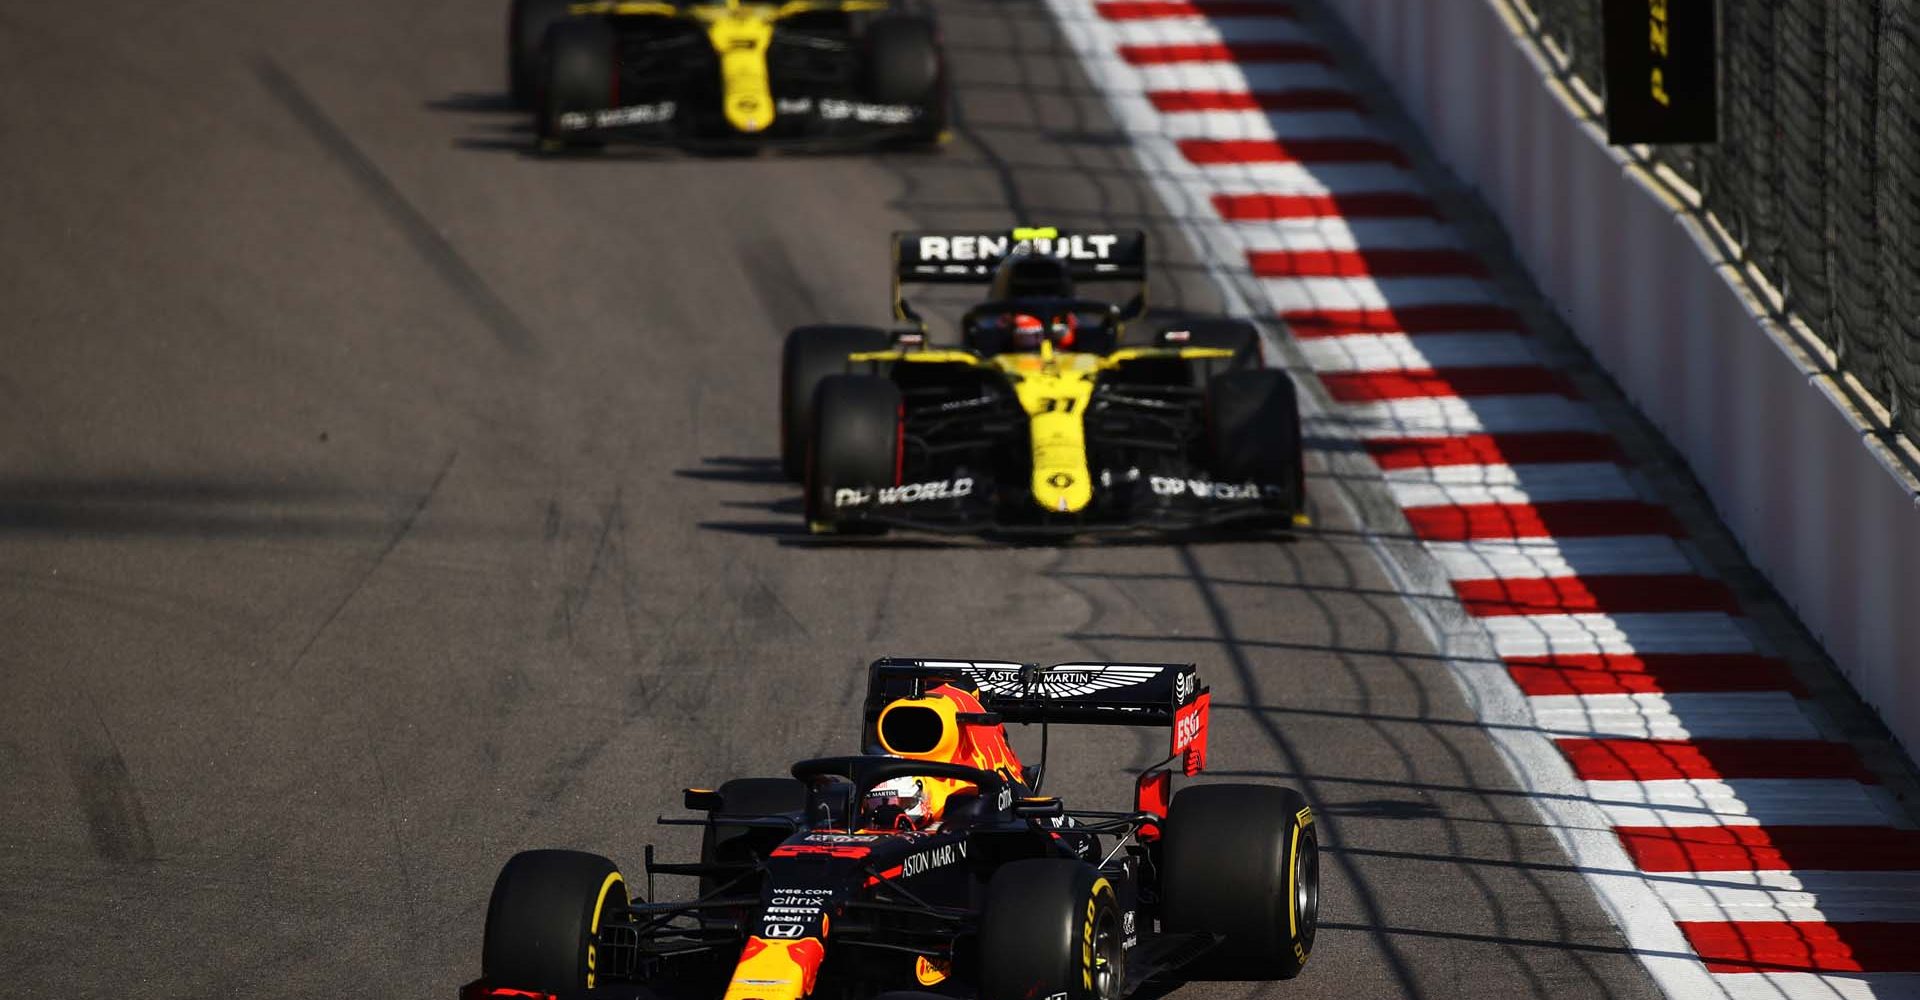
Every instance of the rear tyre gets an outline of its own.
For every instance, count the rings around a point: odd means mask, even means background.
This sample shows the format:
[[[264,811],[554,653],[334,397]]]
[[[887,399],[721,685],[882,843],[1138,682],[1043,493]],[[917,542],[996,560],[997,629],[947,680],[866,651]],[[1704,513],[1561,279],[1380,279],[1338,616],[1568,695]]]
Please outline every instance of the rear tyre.
[[[891,344],[888,335],[880,330],[866,327],[814,325],[795,328],[787,336],[783,350],[780,397],[782,469],[791,481],[801,481],[805,477],[807,441],[812,425],[814,396],[820,382],[830,375],[846,372],[848,354],[884,350]]]
[[[886,16],[874,20],[867,31],[869,91],[876,103],[888,105],[912,105],[922,109],[922,115],[911,131],[911,141],[934,142],[943,137],[947,129],[948,91],[944,61],[936,30],[931,20],[915,16]]]
[[[508,60],[509,94],[514,107],[531,108],[534,104],[542,62],[542,46],[548,27],[567,18],[571,0],[513,0],[510,7],[508,31]]]
[[[1161,345],[1169,347],[1198,347],[1230,350],[1235,354],[1225,367],[1230,370],[1237,370],[1263,367],[1263,358],[1259,333],[1253,325],[1244,321],[1227,319],[1212,319],[1172,325],[1161,331]]]
[[[1286,373],[1272,368],[1228,372],[1209,381],[1206,396],[1208,468],[1216,483],[1256,483],[1263,491],[1262,504],[1273,513],[1289,517],[1304,510],[1304,472],[1300,422],[1295,388]]]
[[[531,850],[514,855],[498,875],[489,904],[483,940],[482,974],[490,985],[567,996],[595,986],[596,938],[603,923],[613,918],[606,911],[629,903],[623,878],[612,861],[594,854],[562,850]]]
[[[615,35],[612,28],[601,19],[560,20],[549,27],[544,39],[537,128],[543,146],[552,149],[588,149],[603,145],[598,139],[582,138],[580,132],[566,127],[572,116],[590,115],[613,107],[616,97]]]
[[[734,778],[718,788],[722,804],[715,812],[720,815],[751,816],[804,813],[807,801],[806,786],[795,778]],[[738,864],[751,863],[766,856],[789,835],[789,830],[737,825],[708,826],[702,837],[701,864]],[[700,894],[705,895],[727,887],[733,880],[731,876],[702,876]],[[734,884],[731,889],[749,895],[757,891],[757,885]]]
[[[980,1000],[1035,1000],[1059,996],[1068,1000],[1117,1000],[1125,994],[1125,946],[1120,911],[1113,887],[1090,865],[1076,860],[1051,858],[1015,861],[1002,866],[989,881],[978,934],[979,967],[977,974]]]
[[[1312,950],[1318,918],[1318,853],[1312,812],[1298,791],[1270,786],[1211,784],[1184,788],[1172,800],[1162,842],[1162,923],[1168,932],[1209,932],[1226,935],[1223,942],[1198,963],[1201,973],[1220,979],[1286,979],[1299,975]]]
[[[806,515],[813,530],[880,533],[885,530],[843,521],[838,512],[855,504],[841,502],[899,482],[902,429],[901,392],[889,378],[871,375],[838,374],[822,379],[816,392],[806,480]]]

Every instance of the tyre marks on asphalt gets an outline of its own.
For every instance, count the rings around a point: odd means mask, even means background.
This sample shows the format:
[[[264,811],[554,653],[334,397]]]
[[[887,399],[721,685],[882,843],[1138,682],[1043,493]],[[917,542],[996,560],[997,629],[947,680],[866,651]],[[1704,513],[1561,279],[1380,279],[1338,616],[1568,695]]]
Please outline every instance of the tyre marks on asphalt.
[[[1679,929],[1706,977],[1657,972],[1670,992],[1807,997],[1920,994],[1920,948],[1920,904],[1893,893],[1850,908],[1857,885],[1838,873],[1873,872],[1904,888],[1920,866],[1920,841],[1879,794],[1852,747],[1824,734],[1784,664],[1760,647],[1733,594],[1689,553],[1685,529],[1606,441],[1598,413],[1529,342],[1528,331],[1478,258],[1428,230],[1359,229],[1361,218],[1429,219],[1410,156],[1344,99],[1336,61],[1288,5],[1052,1],[1152,170],[1158,164],[1186,202],[1215,208],[1192,224],[1300,338],[1338,417],[1383,461],[1387,489],[1441,566],[1466,614],[1479,620],[1530,704],[1536,727],[1552,736],[1606,815],[1627,858],[1668,903],[1667,913],[1616,913],[1633,944],[1651,919]],[[1764,874],[1791,879],[1804,905],[1775,905],[1751,891],[1721,900],[1712,887]],[[1821,888],[1837,893],[1832,915],[1821,908]]]
[[[89,705],[90,723],[79,726],[68,753],[70,776],[95,854],[104,861],[120,863],[146,863],[156,859],[155,844],[145,810],[126,763],[103,718]],[[97,730],[97,736],[87,736],[89,730]]]
[[[514,309],[497,294],[490,283],[396,185],[369,155],[331,118],[284,68],[270,58],[261,58],[254,73],[265,89],[330,157],[344,169],[363,193],[410,243],[421,258],[453,293],[466,301],[500,346],[516,356],[531,356],[537,349],[537,337]]]
[[[288,662],[285,672],[291,674],[303,663],[321,637],[362,590],[401,543],[411,534],[450,474],[459,455],[456,450],[446,456],[432,480],[417,500],[397,524],[389,537],[357,576],[352,584],[314,627]]]
[[[560,641],[570,649],[575,643],[574,621],[584,610],[599,579],[618,525],[624,535],[625,513],[623,503],[623,485],[616,483],[612,495],[598,516],[587,566],[576,582],[564,582],[560,584],[547,634],[549,641]],[[545,535],[549,542],[556,540],[559,534],[557,503],[550,507]],[[625,558],[623,551],[619,557],[624,565]]]

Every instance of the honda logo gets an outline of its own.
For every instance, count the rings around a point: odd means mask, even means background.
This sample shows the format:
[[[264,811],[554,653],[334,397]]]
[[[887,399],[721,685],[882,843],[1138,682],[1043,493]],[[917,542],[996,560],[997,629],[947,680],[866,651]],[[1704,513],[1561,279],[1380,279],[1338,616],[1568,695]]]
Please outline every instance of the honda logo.
[[[768,924],[763,927],[763,937],[782,939],[796,939],[804,936],[806,928],[801,924],[781,923],[783,924]]]

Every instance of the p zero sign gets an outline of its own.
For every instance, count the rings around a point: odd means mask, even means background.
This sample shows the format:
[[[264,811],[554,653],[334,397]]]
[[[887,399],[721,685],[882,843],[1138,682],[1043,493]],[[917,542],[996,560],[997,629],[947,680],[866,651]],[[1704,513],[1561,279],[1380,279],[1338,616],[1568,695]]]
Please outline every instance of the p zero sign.
[[[1715,0],[1603,0],[1605,96],[1608,141],[1613,144],[1706,144],[1718,140],[1718,31]]]

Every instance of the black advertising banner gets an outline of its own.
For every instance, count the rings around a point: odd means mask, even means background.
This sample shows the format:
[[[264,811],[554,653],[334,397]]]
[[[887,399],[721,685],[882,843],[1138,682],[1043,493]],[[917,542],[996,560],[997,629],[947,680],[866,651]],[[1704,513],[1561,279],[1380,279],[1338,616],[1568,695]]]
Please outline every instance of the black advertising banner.
[[[1613,144],[1706,144],[1718,140],[1718,44],[1715,0],[1603,0],[1605,95],[1608,141]]]

